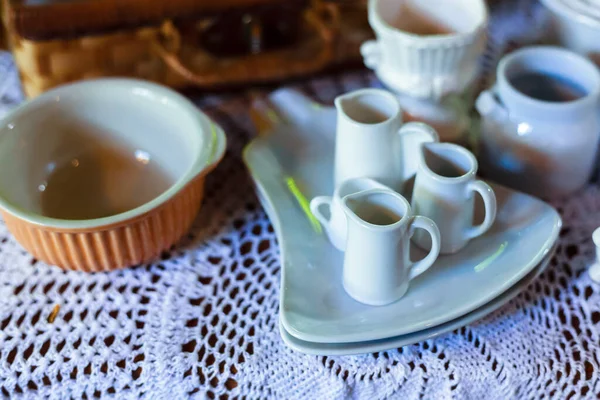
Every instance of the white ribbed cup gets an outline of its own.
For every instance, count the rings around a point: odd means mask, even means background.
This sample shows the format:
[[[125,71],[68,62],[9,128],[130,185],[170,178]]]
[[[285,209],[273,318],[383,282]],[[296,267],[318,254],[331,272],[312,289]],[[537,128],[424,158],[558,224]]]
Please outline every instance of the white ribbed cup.
[[[362,46],[361,51],[366,66],[374,70],[382,82],[392,90],[415,97],[438,100],[447,94],[463,92],[478,74],[478,59],[485,49],[486,33],[488,14],[484,0],[457,0],[450,2],[443,2],[436,0],[369,0],[369,21],[378,39],[365,42]],[[400,30],[392,26],[387,19],[398,14],[401,7],[408,4],[434,16],[452,29],[455,33],[447,34],[422,36]]]
[[[598,65],[600,65],[600,0],[542,0],[542,2],[551,12],[551,23],[552,31],[559,44],[569,49],[588,56]]]

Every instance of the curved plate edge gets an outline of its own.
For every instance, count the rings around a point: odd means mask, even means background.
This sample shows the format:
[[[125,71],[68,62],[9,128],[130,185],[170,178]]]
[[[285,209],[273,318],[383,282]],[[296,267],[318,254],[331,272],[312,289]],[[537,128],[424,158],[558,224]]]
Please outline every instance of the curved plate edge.
[[[329,343],[319,343],[301,340],[288,333],[280,320],[279,328],[281,338],[287,346],[296,351],[311,355],[330,356],[338,356],[364,354],[389,350],[425,341],[455,330],[479,320],[496,311],[513,299],[531,284],[539,275],[545,271],[556,249],[555,245],[545,259],[532,271],[528,275],[505,292],[490,302],[474,310],[467,314],[437,326],[420,331],[389,338],[363,342]]]

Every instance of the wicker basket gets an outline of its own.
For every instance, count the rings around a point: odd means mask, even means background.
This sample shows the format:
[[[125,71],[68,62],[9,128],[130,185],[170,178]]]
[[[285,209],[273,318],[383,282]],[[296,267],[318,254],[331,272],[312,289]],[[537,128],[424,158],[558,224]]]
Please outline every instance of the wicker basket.
[[[107,76],[133,76],[179,88],[193,84],[202,88],[282,80],[316,72],[335,64],[359,59],[359,44],[371,35],[367,24],[364,3],[354,1],[334,2],[316,1],[296,2],[291,6],[281,0],[229,0],[209,1],[173,0],[166,2],[159,0],[96,0],[63,2],[57,1],[33,5],[21,0],[3,0],[4,18],[8,41],[20,70],[26,95],[31,97],[57,85],[77,80]],[[201,36],[206,28],[224,14],[236,12],[248,26],[250,47],[246,53],[230,55],[216,54],[202,45]],[[271,12],[285,6],[285,12],[298,14],[294,39],[290,44],[273,48],[262,49],[263,30],[273,33],[271,27],[260,20],[265,12]]]

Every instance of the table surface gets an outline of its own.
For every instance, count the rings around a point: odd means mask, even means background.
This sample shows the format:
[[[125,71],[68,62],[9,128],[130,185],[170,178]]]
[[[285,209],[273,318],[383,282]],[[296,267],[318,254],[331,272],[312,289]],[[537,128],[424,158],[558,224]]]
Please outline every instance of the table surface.
[[[600,188],[594,183],[571,197],[555,203],[565,221],[557,252],[546,272],[509,304],[480,321],[432,340],[380,353],[343,357],[308,356],[288,349],[278,335],[279,286],[281,267],[274,230],[254,195],[252,182],[241,161],[241,151],[255,133],[249,114],[250,96],[244,93],[223,93],[216,95],[191,96],[195,103],[226,130],[229,143],[225,160],[207,180],[207,195],[202,209],[189,234],[157,262],[117,272],[89,274],[63,271],[35,260],[16,243],[0,219],[0,392],[4,396],[66,398],[116,397],[121,398],[226,398],[243,394],[249,398],[500,398],[593,398],[600,392],[600,286],[592,282],[585,271],[595,256],[590,234],[600,223]],[[488,84],[498,57],[519,44],[536,40],[544,14],[535,1],[502,1],[494,11],[482,85]],[[356,88],[380,85],[370,73],[360,71],[308,80],[292,86],[327,104],[337,95]],[[7,53],[0,55],[0,111],[5,111],[21,100],[16,73]],[[50,315],[59,306],[55,319]]]

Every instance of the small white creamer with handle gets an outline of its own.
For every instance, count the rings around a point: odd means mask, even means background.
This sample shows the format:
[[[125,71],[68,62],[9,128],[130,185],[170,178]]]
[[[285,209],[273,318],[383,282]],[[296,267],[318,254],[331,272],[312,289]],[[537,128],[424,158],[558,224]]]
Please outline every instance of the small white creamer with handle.
[[[340,187],[346,180],[364,177],[372,178],[396,191],[401,191],[405,181],[415,173],[418,159],[416,155],[421,144],[425,142],[438,142],[437,131],[425,124],[416,122],[402,124],[402,112],[398,99],[390,92],[379,89],[361,89],[336,97],[337,119],[335,155],[335,188]]]
[[[423,145],[417,174],[413,191],[412,206],[415,212],[430,218],[435,222],[441,232],[441,254],[449,254],[457,252],[463,248],[470,240],[487,232],[494,222],[497,210],[496,197],[491,187],[484,182],[476,179],[477,161],[472,153],[460,146],[449,143],[432,143]],[[473,226],[474,200],[475,193],[479,194],[483,199],[485,207],[485,219],[479,226]],[[418,232],[413,239],[416,244],[426,249],[430,247],[429,237]]]
[[[346,181],[336,189],[333,196],[319,196],[312,199],[310,203],[311,212],[323,226],[330,241],[338,250],[344,251],[346,245],[347,233],[347,223],[346,216],[343,210],[342,203],[343,198],[349,195],[372,189],[379,189],[392,191],[388,187],[370,178],[355,178]]]
[[[408,290],[410,281],[417,277],[431,267],[439,255],[440,234],[436,225],[429,218],[413,215],[408,201],[398,193],[389,190],[373,189],[346,196],[343,200],[343,208],[348,220],[348,235],[343,270],[343,284],[347,293],[356,300],[366,304],[378,306],[389,304],[403,297]],[[431,237],[432,247],[427,256],[420,261],[414,262],[410,260],[410,239],[418,228],[425,230]]]

